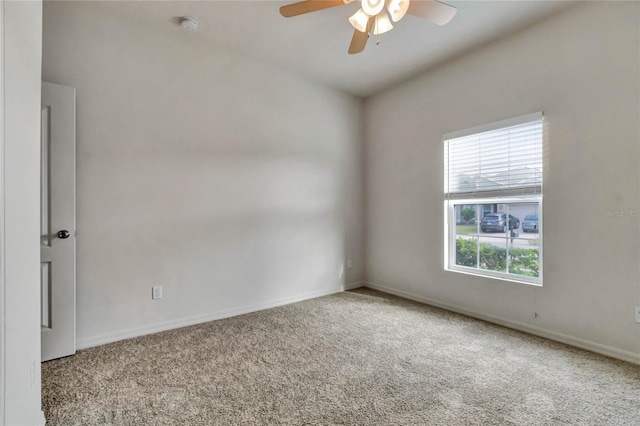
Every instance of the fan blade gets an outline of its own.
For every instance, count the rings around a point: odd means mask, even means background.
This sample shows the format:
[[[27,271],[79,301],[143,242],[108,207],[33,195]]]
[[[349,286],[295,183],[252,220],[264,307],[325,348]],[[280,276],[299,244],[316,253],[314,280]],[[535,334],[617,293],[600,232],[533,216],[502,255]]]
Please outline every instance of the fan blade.
[[[407,13],[427,20],[433,23],[441,26],[446,24],[454,17],[457,12],[456,8],[450,5],[434,0],[411,0]]]
[[[307,13],[343,5],[346,3],[342,0],[308,0],[283,6],[279,9],[282,16],[287,17],[292,17]]]
[[[348,50],[348,54],[355,54],[359,53],[363,51],[365,47],[375,20],[375,17],[370,17],[367,23],[366,32],[361,32],[356,29],[354,32],[351,43]]]

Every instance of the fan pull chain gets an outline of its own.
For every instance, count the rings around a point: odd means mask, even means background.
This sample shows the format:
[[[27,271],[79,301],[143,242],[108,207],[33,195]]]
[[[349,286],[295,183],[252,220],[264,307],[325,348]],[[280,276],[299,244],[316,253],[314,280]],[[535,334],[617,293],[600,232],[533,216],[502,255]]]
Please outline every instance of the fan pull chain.
[[[380,45],[380,41],[378,31],[378,16],[375,17],[375,18],[373,30],[373,34],[376,35],[376,45]]]

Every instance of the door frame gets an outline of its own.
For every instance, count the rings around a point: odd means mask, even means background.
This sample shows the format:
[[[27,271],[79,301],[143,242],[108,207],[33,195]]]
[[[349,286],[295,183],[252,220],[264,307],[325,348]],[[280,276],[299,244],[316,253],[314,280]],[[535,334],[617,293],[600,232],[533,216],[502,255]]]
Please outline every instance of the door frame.
[[[0,0],[0,5],[0,294],[1,298],[0,303],[0,425],[5,425],[5,347],[6,328],[5,307],[6,300],[5,283],[5,243],[4,239],[5,233],[5,187],[4,174],[5,128],[4,123],[5,117],[4,113],[5,109],[5,97],[4,93],[5,75],[4,59],[5,54],[4,25],[4,0]]]
[[[42,0],[22,2],[0,0],[0,64],[2,92],[0,96],[0,154],[0,191],[3,197],[0,201],[1,260],[0,285],[0,351],[2,371],[0,375],[0,423],[44,425],[45,420],[41,405],[41,374],[38,356],[40,341],[37,324],[39,299],[37,266],[38,202],[39,153],[38,138],[39,119],[36,113],[40,99],[42,36]]]

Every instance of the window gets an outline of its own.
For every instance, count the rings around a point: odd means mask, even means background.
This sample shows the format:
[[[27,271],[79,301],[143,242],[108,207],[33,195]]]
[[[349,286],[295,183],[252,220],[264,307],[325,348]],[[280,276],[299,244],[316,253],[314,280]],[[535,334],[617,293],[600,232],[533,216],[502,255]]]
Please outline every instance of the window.
[[[542,285],[542,112],[444,135],[445,169],[445,269],[536,285]]]

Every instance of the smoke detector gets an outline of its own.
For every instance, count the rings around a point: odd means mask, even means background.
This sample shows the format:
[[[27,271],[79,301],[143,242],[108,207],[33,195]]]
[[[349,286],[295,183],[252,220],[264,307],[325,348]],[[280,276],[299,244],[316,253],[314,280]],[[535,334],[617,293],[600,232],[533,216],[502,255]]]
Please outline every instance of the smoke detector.
[[[183,29],[187,31],[194,32],[197,30],[198,24],[196,20],[192,18],[188,17],[182,17],[180,20],[180,25]]]

